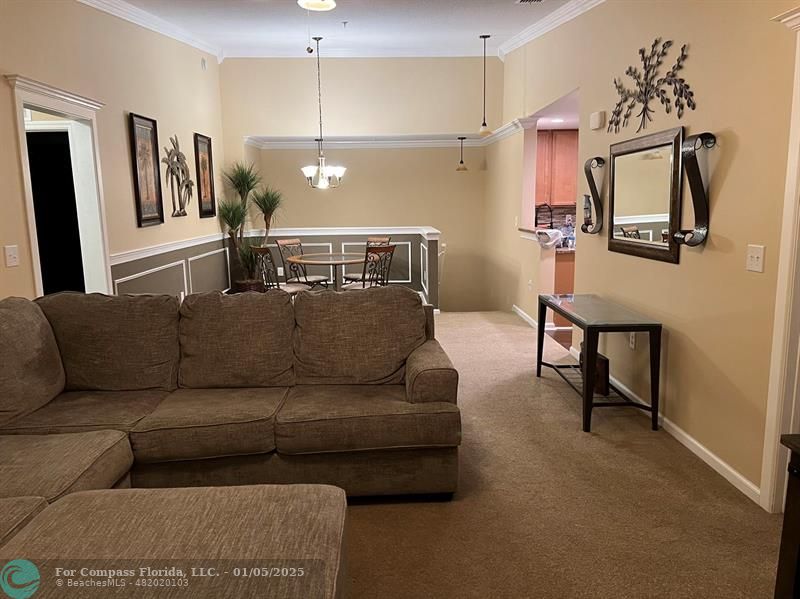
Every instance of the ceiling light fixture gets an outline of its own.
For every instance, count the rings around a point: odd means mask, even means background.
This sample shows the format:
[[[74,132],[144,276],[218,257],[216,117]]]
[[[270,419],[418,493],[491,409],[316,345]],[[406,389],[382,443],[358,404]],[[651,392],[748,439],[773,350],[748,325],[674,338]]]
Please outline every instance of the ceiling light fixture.
[[[297,0],[297,3],[301,8],[312,11],[329,11],[336,8],[336,0]]]
[[[468,169],[465,164],[463,158],[463,148],[464,140],[467,138],[461,135],[458,139],[460,143],[460,161],[456,169],[457,172],[466,172]]]
[[[483,40],[483,118],[481,126],[479,130],[479,134],[481,137],[485,137],[491,134],[492,132],[487,125],[486,118],[486,59],[487,49],[486,51],[487,39],[491,37],[489,34],[483,34],[478,37]]]
[[[338,187],[344,176],[346,168],[341,166],[327,166],[323,150],[323,128],[322,111],[321,88],[321,72],[320,65],[319,42],[324,38],[318,37],[312,38],[316,43],[317,77],[318,91],[319,119],[319,137],[315,140],[318,145],[318,164],[306,166],[301,169],[308,182],[311,187],[319,189],[325,189]]]

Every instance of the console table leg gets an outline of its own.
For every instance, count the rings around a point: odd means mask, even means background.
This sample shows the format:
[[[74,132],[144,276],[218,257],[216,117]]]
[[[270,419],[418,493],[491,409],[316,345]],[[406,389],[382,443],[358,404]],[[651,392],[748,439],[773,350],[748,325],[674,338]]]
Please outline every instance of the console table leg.
[[[650,352],[651,417],[652,421],[652,430],[657,431],[659,427],[658,421],[659,409],[660,383],[660,366],[661,344],[661,328],[650,330],[649,336]]]
[[[547,306],[540,300],[538,308],[537,344],[537,358],[536,377],[541,377],[542,364],[543,360],[544,342],[546,323],[546,316]]]
[[[590,432],[592,411],[593,407],[594,386],[596,375],[596,367],[599,336],[599,332],[591,328],[585,329],[583,364],[583,432]]]

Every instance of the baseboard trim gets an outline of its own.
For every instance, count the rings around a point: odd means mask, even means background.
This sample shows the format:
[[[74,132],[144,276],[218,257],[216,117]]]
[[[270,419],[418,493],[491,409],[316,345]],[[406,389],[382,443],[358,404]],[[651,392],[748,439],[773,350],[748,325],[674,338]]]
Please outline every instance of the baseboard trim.
[[[512,305],[512,311],[534,328],[538,328],[538,322],[518,306],[515,304]],[[572,330],[572,327],[561,327],[557,326],[553,323],[546,323],[545,330],[548,331],[553,331]]]
[[[753,483],[676,424],[659,413],[659,421],[663,429],[724,478],[747,497],[760,506],[760,488]],[[621,390],[637,401],[649,405],[650,401],[642,398],[614,376],[609,376],[611,382]],[[579,359],[580,353],[578,349],[573,346],[569,351],[574,358]],[[635,410],[643,415],[650,419],[649,414]]]

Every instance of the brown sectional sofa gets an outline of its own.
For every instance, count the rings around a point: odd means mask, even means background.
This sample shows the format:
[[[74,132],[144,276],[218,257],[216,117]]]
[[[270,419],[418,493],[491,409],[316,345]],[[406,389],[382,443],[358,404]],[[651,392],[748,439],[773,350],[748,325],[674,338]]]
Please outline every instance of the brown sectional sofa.
[[[181,305],[171,296],[110,296],[66,293],[43,297],[35,302],[13,298],[0,301],[0,497],[37,494],[51,501],[72,491],[116,486],[153,487],[240,485],[267,483],[319,483],[339,486],[351,495],[455,492],[457,485],[460,414],[456,404],[458,374],[434,337],[432,312],[413,291],[399,286],[355,292],[302,292],[293,301],[282,291],[226,296],[216,292],[188,296]],[[32,472],[43,461],[53,461],[53,471]]]

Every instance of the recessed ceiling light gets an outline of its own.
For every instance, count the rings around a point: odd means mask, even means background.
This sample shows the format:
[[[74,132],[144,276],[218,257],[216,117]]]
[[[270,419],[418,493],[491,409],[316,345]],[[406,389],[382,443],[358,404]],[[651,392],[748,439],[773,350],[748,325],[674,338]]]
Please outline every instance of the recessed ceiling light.
[[[550,119],[551,124],[552,123],[564,123],[565,121],[564,119],[560,118],[554,118]]]
[[[333,10],[336,6],[336,0],[297,0],[297,3],[301,8],[312,11],[328,11]]]

